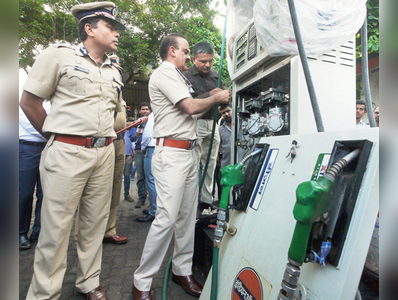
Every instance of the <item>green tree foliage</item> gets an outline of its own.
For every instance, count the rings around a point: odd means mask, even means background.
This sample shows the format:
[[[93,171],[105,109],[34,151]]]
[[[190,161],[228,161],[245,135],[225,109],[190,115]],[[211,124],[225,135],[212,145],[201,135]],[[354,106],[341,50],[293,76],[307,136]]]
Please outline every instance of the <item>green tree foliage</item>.
[[[217,12],[209,8],[210,0],[113,0],[118,8],[117,18],[126,26],[126,30],[121,32],[117,54],[120,58],[120,64],[128,75],[126,81],[131,80],[135,74],[143,79],[148,75],[148,71],[157,67],[161,63],[158,52],[162,37],[169,33],[179,33],[184,35],[190,43],[191,49],[198,41],[207,41],[212,44],[215,49],[216,57],[213,67],[218,71],[220,58],[216,56],[221,53],[222,37],[220,30],[214,26],[213,22]],[[32,65],[39,49],[45,47],[50,43],[61,42],[78,43],[77,23],[69,12],[72,6],[78,3],[93,2],[89,0],[78,1],[74,0],[57,1],[49,0],[20,0],[20,34],[19,38],[20,68],[26,68]],[[225,59],[224,61],[223,82],[230,83]]]
[[[71,14],[69,13],[70,9],[76,2],[63,2],[43,0],[19,0],[19,67],[25,69],[33,64],[35,57],[42,48],[56,41],[62,41],[71,43],[75,43],[78,39],[78,31],[76,22]]]
[[[368,42],[368,53],[379,52],[379,0],[368,0],[366,5],[367,5],[367,20]],[[357,57],[361,56],[362,49],[361,40],[361,31],[359,31],[357,35]]]

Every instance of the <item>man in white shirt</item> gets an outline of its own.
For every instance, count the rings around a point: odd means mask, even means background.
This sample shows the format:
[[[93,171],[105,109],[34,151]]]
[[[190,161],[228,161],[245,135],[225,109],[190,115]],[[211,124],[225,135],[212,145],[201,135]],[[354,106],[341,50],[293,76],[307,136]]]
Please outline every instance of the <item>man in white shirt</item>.
[[[356,103],[356,128],[369,128],[370,126],[370,125],[363,122],[362,118],[363,116],[366,112],[366,105],[364,101],[362,100],[357,100]]]
[[[39,166],[42,151],[46,144],[47,140],[37,131],[33,127],[20,107],[19,108],[19,250],[26,250],[31,248],[31,242],[37,242],[41,226],[40,218],[43,195],[40,179]],[[30,228],[33,203],[33,196],[36,187],[36,193],[35,218],[30,240],[27,235]],[[50,101],[43,101],[43,107],[48,114],[50,107]]]

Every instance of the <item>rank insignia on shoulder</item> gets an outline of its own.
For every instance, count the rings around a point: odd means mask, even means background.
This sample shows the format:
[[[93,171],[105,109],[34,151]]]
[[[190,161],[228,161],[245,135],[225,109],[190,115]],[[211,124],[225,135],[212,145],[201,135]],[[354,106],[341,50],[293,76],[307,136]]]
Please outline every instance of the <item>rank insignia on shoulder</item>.
[[[74,70],[77,70],[88,74],[89,73],[89,69],[88,69],[78,66],[75,65],[74,68]]]
[[[83,46],[80,47],[80,51],[84,56],[88,55],[89,51],[88,53],[88,50]]]
[[[113,76],[112,80],[121,86],[124,87],[124,84],[118,80],[114,77]]]

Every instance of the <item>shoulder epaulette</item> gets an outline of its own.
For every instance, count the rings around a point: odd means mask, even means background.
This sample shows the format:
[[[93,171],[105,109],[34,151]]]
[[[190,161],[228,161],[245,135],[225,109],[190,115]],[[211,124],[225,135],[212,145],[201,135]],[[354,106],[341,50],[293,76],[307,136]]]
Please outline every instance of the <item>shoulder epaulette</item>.
[[[75,49],[75,46],[69,45],[71,44],[61,43],[58,43],[54,44],[50,44],[49,47],[60,48],[66,48]]]
[[[119,71],[120,73],[123,69],[119,64],[112,61],[112,63],[111,61],[112,66],[116,67]]]

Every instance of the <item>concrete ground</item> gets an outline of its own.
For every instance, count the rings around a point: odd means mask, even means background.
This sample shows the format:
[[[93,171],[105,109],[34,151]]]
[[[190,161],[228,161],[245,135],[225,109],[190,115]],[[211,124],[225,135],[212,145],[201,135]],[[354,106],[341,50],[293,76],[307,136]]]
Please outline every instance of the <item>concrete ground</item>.
[[[100,283],[102,288],[107,291],[108,300],[133,300],[132,293],[133,274],[139,264],[145,240],[151,223],[141,223],[134,221],[138,216],[142,216],[142,209],[149,209],[149,199],[147,199],[145,204],[141,209],[134,208],[138,197],[137,192],[136,181],[131,181],[130,195],[136,201],[132,203],[124,201],[123,192],[118,212],[117,225],[117,231],[119,235],[127,236],[129,240],[126,244],[121,245],[117,245],[105,243],[103,246],[103,253],[102,270],[100,278]],[[87,298],[76,290],[75,285],[77,270],[77,257],[76,248],[73,238],[74,227],[73,226],[69,244],[67,268],[64,279],[60,300],[70,299],[75,300],[82,300]],[[20,300],[25,299],[33,273],[34,248],[36,244],[29,250],[19,252],[19,274],[20,278],[19,295]],[[164,276],[168,261],[172,253],[173,245],[171,243],[165,258],[160,270],[154,278],[151,291],[154,300],[162,300],[163,283]],[[167,300],[187,300],[198,299],[185,293],[181,287],[172,282],[170,277],[168,287]],[[199,274],[198,270],[194,270],[194,276],[200,283],[204,284],[205,278]]]

